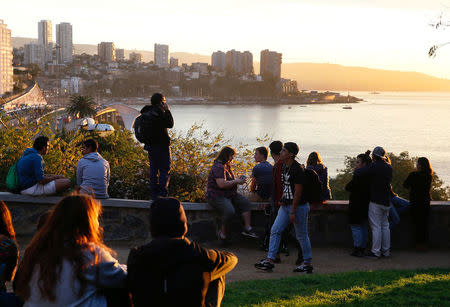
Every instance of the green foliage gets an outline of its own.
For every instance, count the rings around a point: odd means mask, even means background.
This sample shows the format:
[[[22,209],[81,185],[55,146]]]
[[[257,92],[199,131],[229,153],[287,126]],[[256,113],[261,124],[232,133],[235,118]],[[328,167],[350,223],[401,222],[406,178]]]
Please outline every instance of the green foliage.
[[[403,198],[409,198],[409,191],[403,187],[403,183],[406,179],[410,172],[415,171],[415,167],[418,157],[410,157],[408,152],[404,151],[397,155],[388,152],[389,159],[390,158],[393,170],[393,179],[392,183],[393,191]],[[348,192],[345,191],[345,186],[351,179],[356,161],[356,157],[351,157],[347,156],[344,163],[345,167],[344,169],[340,170],[339,174],[334,178],[330,179],[330,187],[331,187],[334,199],[348,199]],[[444,186],[443,182],[435,172],[433,178],[431,193],[433,200],[448,200],[450,197],[449,188]]]
[[[381,271],[340,273],[327,275],[307,275],[290,277],[274,280],[262,280],[235,282],[227,286],[227,292],[222,303],[223,307],[234,306],[333,306],[448,306],[450,298],[448,289],[450,285],[450,269],[429,269],[427,270],[401,271]]]
[[[73,95],[70,99],[70,103],[69,107],[66,108],[67,113],[82,118],[95,115],[96,113],[96,104],[94,100],[91,96]]]

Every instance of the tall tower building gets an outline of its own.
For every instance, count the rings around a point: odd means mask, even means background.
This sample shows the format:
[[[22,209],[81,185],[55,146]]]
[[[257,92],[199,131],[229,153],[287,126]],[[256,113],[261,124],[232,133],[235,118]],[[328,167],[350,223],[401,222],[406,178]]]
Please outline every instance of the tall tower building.
[[[72,25],[69,23],[62,22],[64,23],[56,24],[56,28],[57,60],[59,64],[63,64],[72,63],[73,59],[72,57],[73,51],[73,44]]]
[[[98,54],[102,62],[108,63],[117,61],[116,60],[116,56],[114,43],[112,42],[101,42],[98,46]]]
[[[281,76],[281,72],[282,54],[274,51],[270,51],[268,49],[261,51],[260,60],[260,74],[264,79],[264,75],[271,74],[276,81],[280,80]]]
[[[215,70],[220,71],[225,71],[226,65],[226,57],[225,53],[221,51],[216,51],[218,52],[213,52],[211,60],[212,66]]]
[[[242,54],[241,67],[242,72],[245,74],[252,74],[254,69],[253,68],[253,57],[252,53],[248,51],[244,51]]]
[[[158,44],[154,44],[154,64],[160,67],[168,67],[169,63],[169,47],[168,45]]]
[[[14,83],[13,80],[13,52],[11,34],[11,30],[7,28],[7,26],[0,18],[0,96],[7,92],[12,92]]]
[[[117,61],[121,61],[125,60],[125,50],[123,49],[116,49],[116,59]]]
[[[38,44],[40,44],[44,46],[45,52],[45,61],[48,62],[52,62],[53,58],[53,49],[52,28],[52,24],[50,20],[41,20],[38,24]]]
[[[231,70],[233,72],[237,73],[241,73],[242,71],[242,53],[233,49],[232,50],[226,52],[226,68]]]

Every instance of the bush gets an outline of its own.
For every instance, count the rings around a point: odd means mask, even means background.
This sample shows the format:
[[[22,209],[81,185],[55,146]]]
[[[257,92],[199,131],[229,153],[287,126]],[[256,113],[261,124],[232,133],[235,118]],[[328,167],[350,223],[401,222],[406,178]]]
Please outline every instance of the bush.
[[[391,161],[393,170],[393,178],[392,183],[393,191],[403,198],[409,198],[409,191],[403,187],[403,183],[406,179],[410,172],[414,171],[418,157],[410,157],[408,152],[404,151],[397,155],[393,153],[387,153]],[[356,161],[356,157],[351,157],[347,156],[344,163],[345,168],[339,171],[339,174],[334,178],[330,179],[330,187],[331,187],[334,199],[348,199],[348,192],[345,191],[345,186],[351,179]],[[450,196],[450,187],[445,187],[443,181],[434,172],[432,185],[431,194],[433,200],[448,200]]]

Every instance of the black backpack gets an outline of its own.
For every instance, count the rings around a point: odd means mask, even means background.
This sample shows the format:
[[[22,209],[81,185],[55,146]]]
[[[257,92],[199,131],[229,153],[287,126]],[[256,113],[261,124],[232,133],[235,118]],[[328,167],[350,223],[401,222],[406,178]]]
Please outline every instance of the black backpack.
[[[310,203],[313,202],[317,202],[321,200],[322,186],[321,180],[320,179],[318,175],[315,171],[311,169],[305,168],[306,182],[304,189],[305,196],[306,200]]]
[[[141,143],[145,144],[149,144],[151,143],[152,135],[152,125],[153,117],[151,113],[143,113],[136,118],[134,124],[134,132],[137,140]]]

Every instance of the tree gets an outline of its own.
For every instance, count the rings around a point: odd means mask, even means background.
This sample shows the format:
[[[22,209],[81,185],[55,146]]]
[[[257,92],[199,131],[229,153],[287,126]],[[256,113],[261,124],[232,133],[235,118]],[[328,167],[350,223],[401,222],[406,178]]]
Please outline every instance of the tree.
[[[70,105],[66,109],[67,112],[72,115],[81,118],[95,115],[96,113],[96,104],[94,100],[91,96],[73,95],[70,99]]]
[[[415,170],[415,167],[418,157],[410,157],[408,152],[404,151],[398,155],[392,153],[388,153],[389,158],[390,158],[393,170],[393,175],[392,186],[394,192],[405,198],[409,198],[409,191],[403,187],[403,183],[407,177],[409,173]],[[347,156],[345,159],[345,168],[340,171],[336,178],[330,180],[330,185],[334,199],[348,199],[348,192],[345,191],[345,186],[351,179],[356,161],[356,157],[351,157]],[[450,187],[445,187],[443,182],[435,172],[433,175],[433,180],[431,190],[431,195],[433,200],[448,200],[450,197]]]

